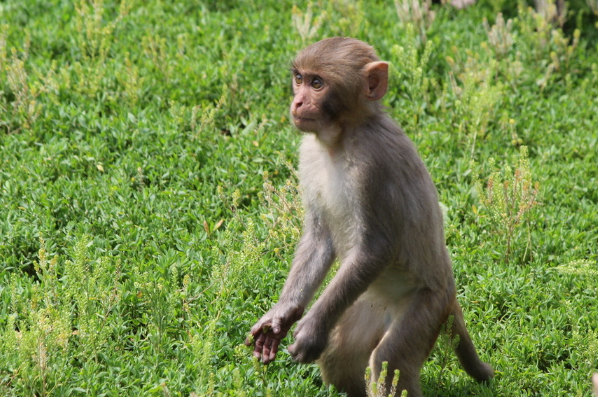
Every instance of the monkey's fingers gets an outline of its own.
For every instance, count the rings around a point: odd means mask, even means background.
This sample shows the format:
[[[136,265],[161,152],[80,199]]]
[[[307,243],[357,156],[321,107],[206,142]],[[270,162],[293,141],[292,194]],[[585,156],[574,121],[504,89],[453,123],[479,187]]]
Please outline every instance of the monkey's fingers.
[[[270,321],[262,322],[261,320],[252,327],[250,331],[250,335],[245,339],[245,345],[249,346],[254,345],[255,341],[259,338],[260,335],[263,335],[269,332],[271,328]]]
[[[271,337],[266,337],[261,354],[262,356],[262,362],[267,365],[268,364],[273,361],[274,361],[276,353],[276,348],[273,349],[273,345],[278,342],[277,340]]]
[[[299,352],[297,351],[297,347],[296,343],[292,343],[287,349],[291,357],[294,361],[300,361],[298,360]]]
[[[266,337],[262,332],[255,341],[255,345],[254,349],[253,356],[258,359],[258,360],[262,358],[262,354],[266,340]]]
[[[279,343],[280,345],[280,340],[276,339],[274,339],[272,343],[272,345],[269,358],[269,362],[271,362],[275,360],[276,355],[278,351]]]
[[[268,332],[268,331],[271,327],[271,321],[269,320],[265,321],[262,319],[256,323],[250,330],[250,334],[254,336],[254,338],[257,338],[258,334],[262,333],[263,332]]]
[[[271,329],[274,334],[280,334],[283,324],[285,324],[287,320],[284,316],[277,316],[273,318],[271,326]]]
[[[301,347],[297,341],[289,346],[287,350],[290,354],[292,359],[297,362],[305,364],[311,363],[315,361],[321,355],[316,351],[312,351],[312,348],[308,347],[303,342]]]
[[[251,332],[246,338],[244,342],[245,345],[248,346],[254,346],[256,338]]]
[[[258,328],[257,325],[251,328],[249,335],[246,338],[245,342],[244,342],[246,346],[254,346],[259,336],[262,332],[261,327]]]

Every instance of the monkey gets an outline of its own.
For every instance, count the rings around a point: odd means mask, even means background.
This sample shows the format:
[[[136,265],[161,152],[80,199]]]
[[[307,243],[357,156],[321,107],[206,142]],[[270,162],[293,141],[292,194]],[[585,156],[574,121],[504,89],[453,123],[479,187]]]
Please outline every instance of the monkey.
[[[287,348],[293,359],[301,363],[318,363],[325,384],[332,384],[352,397],[366,396],[365,371],[370,365],[374,379],[378,379],[383,361],[388,363],[388,374],[400,369],[397,393],[407,389],[409,397],[421,396],[420,371],[447,319],[453,316],[451,335],[458,338],[456,353],[466,372],[480,382],[493,378],[493,368],[480,360],[466,328],[462,311],[456,299],[456,288],[451,263],[445,243],[442,215],[435,186],[413,143],[385,111],[380,101],[388,89],[388,63],[380,60],[372,46],[356,39],[336,37],[317,42],[299,52],[292,65],[293,98],[289,113],[296,128],[303,133],[299,156],[299,182],[305,209],[303,234],[297,246],[288,277],[277,302],[252,328],[245,344],[254,347],[253,355],[267,365],[275,359],[281,341],[295,322],[294,343]],[[304,311],[337,258],[340,264],[333,278],[304,316]]]

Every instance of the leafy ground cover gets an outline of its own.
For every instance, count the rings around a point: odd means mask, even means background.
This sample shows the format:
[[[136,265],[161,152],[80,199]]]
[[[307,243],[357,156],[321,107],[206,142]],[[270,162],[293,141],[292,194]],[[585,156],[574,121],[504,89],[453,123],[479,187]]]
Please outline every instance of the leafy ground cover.
[[[482,1],[462,12],[440,4],[415,10],[403,2],[333,0],[329,2],[148,0],[1,0],[0,9],[0,396],[336,396],[321,383],[316,366],[296,365],[285,352],[268,368],[255,363],[242,343],[252,323],[276,301],[301,229],[301,209],[293,169],[300,137],[286,120],[290,91],[288,69],[294,53],[308,43],[333,35],[355,36],[374,45],[382,58],[392,63],[391,87],[384,104],[415,142],[436,183],[446,215],[446,234],[468,327],[483,359],[496,367],[496,379],[489,385],[477,385],[461,370],[447,343],[441,340],[421,374],[427,396],[590,396],[589,375],[598,368],[598,22],[598,3],[572,0],[564,20],[547,9],[540,14],[524,3],[507,0]]]

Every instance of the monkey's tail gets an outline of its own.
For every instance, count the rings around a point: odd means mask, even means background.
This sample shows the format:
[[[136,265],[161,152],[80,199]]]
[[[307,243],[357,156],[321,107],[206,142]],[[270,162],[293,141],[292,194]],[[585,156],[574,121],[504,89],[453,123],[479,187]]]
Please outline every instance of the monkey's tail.
[[[493,369],[489,364],[482,362],[477,353],[474,345],[466,328],[462,311],[459,303],[455,300],[452,312],[453,318],[453,336],[457,335],[460,338],[455,350],[457,356],[464,370],[472,377],[478,381],[486,381],[494,377],[494,373]]]

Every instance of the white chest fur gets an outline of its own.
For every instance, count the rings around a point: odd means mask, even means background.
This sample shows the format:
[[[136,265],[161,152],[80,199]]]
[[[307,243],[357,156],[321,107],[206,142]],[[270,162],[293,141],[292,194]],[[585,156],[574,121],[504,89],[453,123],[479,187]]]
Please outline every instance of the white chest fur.
[[[351,161],[341,152],[332,157],[327,149],[312,134],[305,136],[301,146],[299,172],[305,205],[318,214],[320,219],[327,225],[331,233],[337,253],[341,257],[347,254],[351,247],[356,244],[356,238],[360,220],[360,214],[356,213],[357,203],[357,191],[350,181],[355,179],[347,177],[352,171]]]

